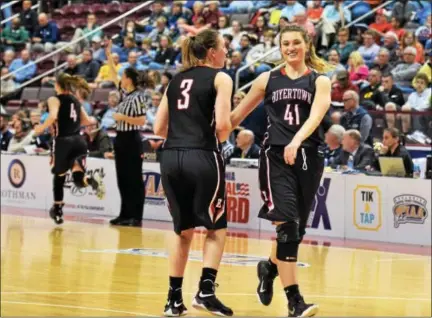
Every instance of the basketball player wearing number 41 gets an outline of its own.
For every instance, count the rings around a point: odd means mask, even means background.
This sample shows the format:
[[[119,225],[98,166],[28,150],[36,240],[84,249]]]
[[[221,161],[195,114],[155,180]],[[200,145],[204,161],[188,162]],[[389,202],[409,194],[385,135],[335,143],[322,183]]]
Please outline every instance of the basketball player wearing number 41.
[[[319,74],[327,71],[330,67],[327,63],[316,56],[314,48],[305,30],[297,26],[289,26],[281,30],[280,41],[281,52],[286,65],[282,69],[264,73],[257,78],[248,94],[231,114],[232,127],[236,127],[263,99],[268,119],[268,128],[265,135],[259,161],[259,175],[260,189],[264,203],[259,213],[259,217],[271,221],[276,226],[277,238],[273,245],[269,260],[260,262],[257,269],[259,281],[257,291],[261,304],[268,305],[272,302],[274,278],[279,274],[288,302],[288,312],[290,317],[310,317],[318,312],[318,305],[305,303],[299,289],[296,264],[299,246],[303,238],[310,210],[323,173],[324,165],[323,153],[320,148],[323,144],[323,126],[322,121],[330,106],[331,83],[327,77]]]
[[[182,46],[183,71],[173,77],[159,106],[154,126],[155,134],[165,138],[160,162],[162,183],[168,202],[174,225],[174,236],[170,242],[169,261],[169,287],[168,298],[163,315],[172,317],[186,315],[187,309],[183,302],[182,291],[183,276],[195,227],[204,226],[207,230],[203,251],[203,267],[197,293],[191,305],[198,310],[203,310],[219,316],[233,316],[233,311],[222,303],[215,295],[216,279],[224,247],[227,224],[225,192],[225,165],[220,150],[220,142],[225,141],[231,132],[230,118],[232,89],[233,85],[231,78],[220,70],[224,65],[227,53],[222,36],[213,30],[205,30],[192,37],[186,38]]]

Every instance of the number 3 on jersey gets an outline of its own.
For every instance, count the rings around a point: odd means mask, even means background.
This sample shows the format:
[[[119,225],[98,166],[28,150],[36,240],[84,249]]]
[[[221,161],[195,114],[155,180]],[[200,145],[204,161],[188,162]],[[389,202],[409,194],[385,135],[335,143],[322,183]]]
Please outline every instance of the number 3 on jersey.
[[[193,83],[193,80],[191,79],[185,79],[181,82],[180,87],[180,89],[182,89],[181,93],[183,97],[184,98],[178,99],[177,106],[177,108],[181,110],[183,109],[187,109],[189,107],[190,97],[190,93],[189,93]]]
[[[75,123],[77,119],[77,114],[75,110],[75,105],[73,104],[71,104],[70,109],[70,118],[72,118]]]
[[[292,104],[288,104],[286,107],[286,110],[284,118],[287,121],[289,125],[300,125],[300,119],[298,107],[298,103],[294,105],[294,110],[291,109]],[[294,117],[293,115],[294,112]]]

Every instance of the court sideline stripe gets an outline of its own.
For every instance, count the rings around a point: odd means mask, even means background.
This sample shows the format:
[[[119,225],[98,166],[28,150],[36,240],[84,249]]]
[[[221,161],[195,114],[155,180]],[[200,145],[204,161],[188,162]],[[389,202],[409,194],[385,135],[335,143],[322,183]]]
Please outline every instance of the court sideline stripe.
[[[60,295],[62,294],[69,295],[67,294],[88,295],[108,295],[112,294],[125,295],[131,294],[142,295],[165,295],[167,292],[145,292],[147,291],[139,292],[96,292],[65,291],[53,292],[49,291],[19,292],[15,292],[13,291],[9,292],[1,292],[2,295],[13,295],[36,294],[56,294]],[[401,300],[424,301],[431,301],[431,298],[410,298],[398,297],[376,296],[360,296],[338,295],[309,295],[308,293],[308,297],[317,298],[339,298],[352,299],[389,300]],[[256,296],[256,293],[218,293],[218,295],[225,296]],[[187,292],[183,292],[184,295],[195,295],[196,293]],[[278,295],[279,296],[285,296],[282,294]]]
[[[54,304],[44,303],[32,302],[10,301],[6,301],[2,300],[1,303],[10,304],[25,305],[29,305],[47,307],[55,307],[62,308],[77,309],[95,311],[102,311],[116,313],[125,314],[129,314],[139,316],[151,317],[155,317],[156,316],[152,315],[141,313],[116,310],[102,308],[86,307],[81,306],[65,305]]]

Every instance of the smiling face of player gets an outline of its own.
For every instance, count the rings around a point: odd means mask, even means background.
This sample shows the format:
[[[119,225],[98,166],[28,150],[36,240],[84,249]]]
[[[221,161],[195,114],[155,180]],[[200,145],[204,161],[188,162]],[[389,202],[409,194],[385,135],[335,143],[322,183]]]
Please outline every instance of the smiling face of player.
[[[308,44],[304,36],[301,32],[295,31],[289,31],[291,30],[286,31],[282,30],[280,38],[280,43],[281,53],[286,63],[292,65],[297,65],[301,63],[305,63],[306,55],[309,51]]]

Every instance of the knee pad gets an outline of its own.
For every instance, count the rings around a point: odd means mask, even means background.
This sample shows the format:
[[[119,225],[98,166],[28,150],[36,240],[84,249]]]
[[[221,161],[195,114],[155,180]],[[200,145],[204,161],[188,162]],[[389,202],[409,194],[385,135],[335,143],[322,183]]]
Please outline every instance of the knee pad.
[[[75,186],[79,188],[82,188],[87,186],[87,185],[84,179],[85,175],[83,171],[75,171],[73,172],[72,173],[72,178]]]
[[[56,202],[60,202],[63,201],[64,193],[64,185],[66,177],[65,175],[61,176],[57,175],[54,175],[53,182],[54,201]]]
[[[301,239],[299,233],[299,224],[293,221],[290,221],[283,224],[277,226],[276,230],[277,232],[277,242],[276,255],[278,260],[285,262],[297,262],[297,258],[299,245]]]

